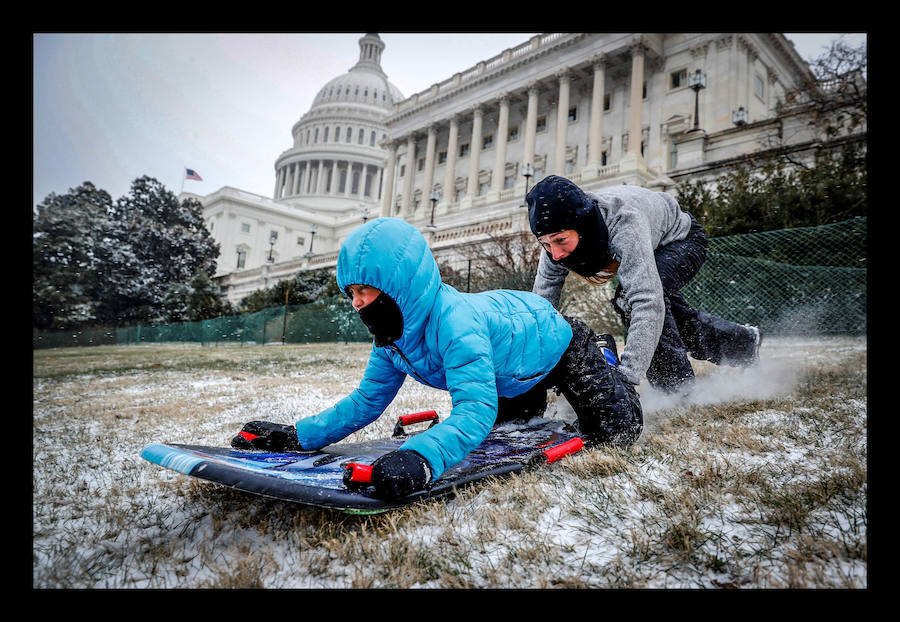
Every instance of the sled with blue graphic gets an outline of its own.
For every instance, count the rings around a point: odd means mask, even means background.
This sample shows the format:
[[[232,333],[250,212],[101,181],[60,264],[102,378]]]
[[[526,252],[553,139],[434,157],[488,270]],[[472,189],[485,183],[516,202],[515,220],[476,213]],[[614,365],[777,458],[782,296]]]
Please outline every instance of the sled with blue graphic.
[[[537,418],[525,423],[508,423],[495,427],[482,443],[459,463],[448,469],[425,489],[402,499],[390,501],[375,497],[367,479],[370,466],[379,456],[399,448],[415,432],[407,433],[406,426],[423,422],[438,423],[438,416],[433,410],[399,417],[393,437],[354,443],[336,443],[312,452],[274,452],[164,443],[148,444],[140,455],[150,462],[185,475],[202,479],[247,492],[301,504],[334,509],[350,513],[375,513],[403,507],[415,502],[452,495],[459,488],[493,477],[502,477],[539,465],[550,463],[585,447],[577,430],[563,421]]]

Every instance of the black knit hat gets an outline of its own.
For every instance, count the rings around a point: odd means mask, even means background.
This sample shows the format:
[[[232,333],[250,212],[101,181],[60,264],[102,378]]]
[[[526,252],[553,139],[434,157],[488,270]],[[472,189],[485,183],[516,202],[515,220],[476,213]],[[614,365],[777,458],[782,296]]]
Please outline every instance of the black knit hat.
[[[552,174],[538,182],[525,197],[528,206],[530,227],[536,237],[571,229],[578,233],[580,239],[575,251],[559,261],[553,260],[549,251],[545,251],[553,263],[559,263],[580,274],[587,277],[597,273],[610,261],[611,257],[608,247],[608,231],[595,201],[570,180]]]
[[[569,229],[574,229],[582,233],[583,224],[595,213],[594,203],[574,182],[560,176],[550,175],[538,182],[528,193],[526,197],[529,213],[529,222],[532,231],[536,237]]]

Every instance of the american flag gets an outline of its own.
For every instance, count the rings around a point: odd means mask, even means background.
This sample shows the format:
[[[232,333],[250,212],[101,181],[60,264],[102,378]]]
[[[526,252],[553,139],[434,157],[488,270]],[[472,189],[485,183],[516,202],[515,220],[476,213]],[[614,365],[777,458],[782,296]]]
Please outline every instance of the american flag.
[[[185,179],[195,180],[202,181],[202,177],[193,169],[185,169]]]

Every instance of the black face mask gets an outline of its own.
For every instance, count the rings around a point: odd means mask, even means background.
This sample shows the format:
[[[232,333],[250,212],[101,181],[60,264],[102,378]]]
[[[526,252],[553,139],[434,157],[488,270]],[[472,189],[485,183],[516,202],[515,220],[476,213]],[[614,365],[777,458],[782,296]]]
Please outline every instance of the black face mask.
[[[582,276],[589,277],[602,271],[613,260],[607,244],[608,235],[605,224],[600,215],[596,210],[580,223],[577,231],[580,239],[574,251],[565,257],[559,260],[550,259],[553,263],[562,265]]]
[[[399,307],[391,297],[382,292],[373,302],[359,310],[360,318],[374,337],[375,346],[382,347],[392,343],[401,337],[403,329],[403,319]]]

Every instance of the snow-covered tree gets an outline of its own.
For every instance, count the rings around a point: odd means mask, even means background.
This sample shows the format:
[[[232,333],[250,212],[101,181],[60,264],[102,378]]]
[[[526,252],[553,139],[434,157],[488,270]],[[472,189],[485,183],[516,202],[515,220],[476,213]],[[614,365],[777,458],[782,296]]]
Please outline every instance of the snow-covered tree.
[[[34,325],[39,328],[67,328],[82,324],[125,324],[163,320],[164,296],[177,284],[188,284],[199,271],[207,275],[215,273],[218,246],[211,237],[202,219],[202,206],[194,198],[179,202],[174,194],[154,179],[145,176],[134,181],[129,193],[113,203],[108,193],[87,182],[63,195],[51,194],[37,208],[33,221]]]
[[[96,320],[98,294],[104,286],[104,253],[99,251],[98,246],[109,226],[108,215],[112,204],[111,195],[86,182],[62,196],[51,192],[38,207],[33,219],[33,322],[37,328],[67,328]]]
[[[202,218],[202,205],[192,198],[179,203],[176,196],[155,179],[144,176],[133,181],[129,194],[118,199],[113,208],[112,218],[115,237],[131,257],[117,257],[127,261],[118,276],[114,308],[119,322],[163,320],[162,300],[170,286],[180,283],[188,283],[198,270],[212,275],[215,271],[219,248],[208,232]]]

